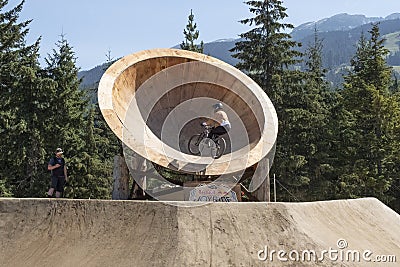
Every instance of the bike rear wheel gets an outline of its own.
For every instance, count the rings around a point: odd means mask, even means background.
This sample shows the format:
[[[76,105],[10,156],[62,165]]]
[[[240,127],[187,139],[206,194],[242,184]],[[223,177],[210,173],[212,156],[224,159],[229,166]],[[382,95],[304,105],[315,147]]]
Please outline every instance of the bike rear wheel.
[[[193,135],[189,140],[188,145],[188,151],[193,155],[200,155],[200,152],[199,145],[202,139],[202,135],[200,134],[195,134],[197,135]]]

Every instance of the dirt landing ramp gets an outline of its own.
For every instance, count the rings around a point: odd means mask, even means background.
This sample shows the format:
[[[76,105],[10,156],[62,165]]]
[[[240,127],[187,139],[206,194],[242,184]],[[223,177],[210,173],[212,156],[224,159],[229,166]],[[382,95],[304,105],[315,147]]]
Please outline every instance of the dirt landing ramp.
[[[37,199],[0,199],[0,266],[390,266],[400,266],[400,216],[377,200],[372,198],[367,199],[302,203],[219,203],[192,208],[179,207],[159,202]],[[396,263],[388,263],[366,262],[362,257],[365,250],[371,251],[367,258],[374,260],[377,255],[394,255]],[[331,255],[325,254],[322,262],[308,260],[308,256],[313,257],[311,250],[314,250],[319,258],[324,250],[335,250],[339,252]],[[361,253],[360,262],[352,262],[351,255],[340,260],[340,252],[351,251],[353,256],[357,250]],[[272,254],[273,258],[269,257],[272,251],[283,251],[278,259],[278,252]],[[264,262],[259,259],[267,258]]]

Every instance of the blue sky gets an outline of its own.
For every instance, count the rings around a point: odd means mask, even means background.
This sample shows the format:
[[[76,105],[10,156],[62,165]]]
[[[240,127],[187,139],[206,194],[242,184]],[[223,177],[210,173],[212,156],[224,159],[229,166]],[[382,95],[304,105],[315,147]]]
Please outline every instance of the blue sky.
[[[191,8],[195,16],[195,21],[200,32],[200,40],[207,42],[228,38],[237,38],[238,34],[248,31],[249,27],[237,22],[242,19],[251,17],[246,4],[239,0],[149,0],[145,1],[121,0],[108,1],[102,0],[26,0],[21,16],[22,20],[33,19],[29,27],[28,43],[31,43],[41,35],[42,39],[40,52],[42,59],[55,48],[55,44],[63,32],[74,49],[77,59],[77,65],[83,70],[87,70],[106,61],[106,53],[111,50],[111,57],[116,58],[145,49],[171,47],[181,43],[184,37],[182,32],[187,23]],[[396,12],[400,12],[400,0],[338,0],[334,1],[320,0],[283,0],[283,4],[287,9],[289,17],[286,21],[297,26],[306,22],[314,21],[340,13],[361,14],[371,17],[383,17]],[[10,0],[7,9],[18,4],[20,0]]]

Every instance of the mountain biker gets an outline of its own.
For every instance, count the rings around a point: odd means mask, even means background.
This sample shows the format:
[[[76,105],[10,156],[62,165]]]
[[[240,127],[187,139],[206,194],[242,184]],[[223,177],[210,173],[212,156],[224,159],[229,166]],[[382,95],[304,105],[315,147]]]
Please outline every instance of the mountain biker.
[[[231,129],[231,125],[229,121],[228,117],[226,113],[223,109],[223,104],[219,102],[213,105],[214,113],[213,117],[207,121],[202,123],[203,127],[208,125],[213,126],[208,136],[208,138],[214,139],[218,136],[225,134]]]

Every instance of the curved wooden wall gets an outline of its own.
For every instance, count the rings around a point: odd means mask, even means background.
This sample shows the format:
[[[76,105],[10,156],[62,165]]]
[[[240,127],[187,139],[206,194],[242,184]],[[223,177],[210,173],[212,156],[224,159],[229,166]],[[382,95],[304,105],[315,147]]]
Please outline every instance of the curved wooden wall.
[[[153,49],[129,55],[119,60],[107,69],[100,82],[98,93],[100,107],[107,122],[116,135],[131,149],[143,157],[159,165],[176,169],[186,172],[198,172],[201,168],[206,176],[237,172],[254,165],[266,156],[273,148],[277,136],[278,122],[275,110],[269,98],[253,80],[235,68],[217,59],[201,54],[183,50],[169,49]],[[232,124],[232,129],[227,137],[228,149],[222,157],[216,160],[205,157],[189,155],[187,151],[187,141],[192,135],[201,131],[200,123],[212,115],[212,103],[222,102]]]

